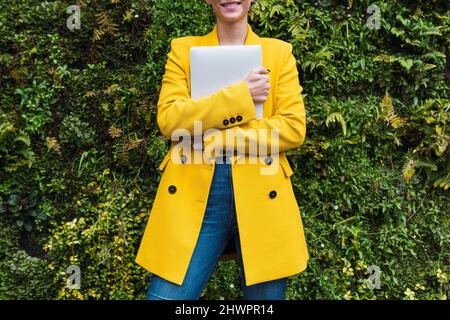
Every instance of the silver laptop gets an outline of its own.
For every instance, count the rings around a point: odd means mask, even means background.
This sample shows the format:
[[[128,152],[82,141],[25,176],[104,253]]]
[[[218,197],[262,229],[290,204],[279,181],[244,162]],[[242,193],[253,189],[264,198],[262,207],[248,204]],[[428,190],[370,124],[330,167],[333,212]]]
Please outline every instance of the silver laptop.
[[[243,79],[246,74],[253,68],[262,65],[262,49],[260,45],[225,45],[221,46],[195,46],[190,48],[190,62],[191,98],[198,99],[204,96],[212,94],[219,90],[224,88]],[[263,118],[263,103],[255,104],[257,119]]]

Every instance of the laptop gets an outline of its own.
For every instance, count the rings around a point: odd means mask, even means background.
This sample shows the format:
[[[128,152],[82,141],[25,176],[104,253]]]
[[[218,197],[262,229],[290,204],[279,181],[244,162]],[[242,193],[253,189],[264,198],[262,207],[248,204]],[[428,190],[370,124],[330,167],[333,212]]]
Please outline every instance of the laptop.
[[[195,46],[190,48],[190,62],[191,98],[198,99],[204,96],[212,94],[219,90],[224,88],[243,79],[244,77],[251,69],[262,65],[262,49],[260,45],[224,45],[220,46]],[[263,118],[263,103],[255,104],[257,120]]]

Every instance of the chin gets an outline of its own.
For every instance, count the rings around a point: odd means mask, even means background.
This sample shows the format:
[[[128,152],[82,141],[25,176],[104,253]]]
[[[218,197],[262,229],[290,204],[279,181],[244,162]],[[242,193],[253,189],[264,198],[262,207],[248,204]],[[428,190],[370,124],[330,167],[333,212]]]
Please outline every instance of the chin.
[[[241,20],[246,16],[244,15],[240,15],[238,16],[219,16],[218,18],[223,21],[230,22],[236,22]]]
[[[233,0],[225,0],[217,3],[215,8],[216,14],[220,19],[228,22],[232,22],[241,20],[247,14],[248,8],[247,9],[245,1]],[[232,4],[229,6],[225,4]]]

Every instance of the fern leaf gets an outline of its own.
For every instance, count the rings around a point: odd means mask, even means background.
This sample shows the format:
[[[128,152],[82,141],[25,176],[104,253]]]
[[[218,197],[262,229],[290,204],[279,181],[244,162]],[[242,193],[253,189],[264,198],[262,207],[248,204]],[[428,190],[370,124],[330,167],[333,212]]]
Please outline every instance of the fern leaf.
[[[433,171],[434,171],[438,170],[437,166],[433,163],[423,160],[415,158],[408,157],[402,169],[403,176],[406,181],[410,181],[410,180],[413,176],[417,168],[428,168]]]
[[[45,143],[47,147],[47,150],[54,150],[59,154],[61,154],[61,150],[60,152],[61,147],[56,138],[52,137],[46,137],[46,141]]]
[[[18,135],[13,139],[14,142],[18,142],[19,141],[23,143],[27,146],[29,146],[31,145],[31,141],[29,135],[25,133],[22,133]]]
[[[94,30],[94,34],[93,37],[94,41],[99,41],[101,38],[105,33],[102,29],[95,28]]]
[[[122,132],[123,131],[119,128],[117,128],[113,126],[111,126],[108,130],[108,132],[112,138],[116,138],[121,136]]]
[[[111,85],[106,89],[103,91],[107,94],[111,94],[115,92],[120,89],[120,86],[117,84],[113,84]]]
[[[398,59],[398,58],[394,56],[384,55],[385,54],[377,56],[374,59],[374,61],[378,61],[391,63],[397,61]]]
[[[88,93],[87,91],[83,97],[86,98],[93,97],[97,94],[93,91],[88,91]]]
[[[414,174],[415,173],[415,169],[414,164],[415,166],[414,160],[410,159],[404,165],[402,171],[405,181],[410,181]]]
[[[382,115],[384,119],[383,120],[390,124],[393,128],[397,128],[401,126],[403,124],[403,120],[398,116],[396,115],[393,104],[392,99],[387,90],[386,89],[385,95],[380,104],[380,106],[382,109]]]
[[[329,127],[329,124],[332,123],[337,122],[341,125],[342,129],[344,135],[346,135],[347,129],[346,122],[342,114],[338,112],[335,112],[328,115],[325,122],[326,126]]]
[[[435,188],[439,188],[438,187],[443,189],[446,190],[450,188],[450,171],[449,173],[445,175],[440,177],[434,181],[433,185]]]

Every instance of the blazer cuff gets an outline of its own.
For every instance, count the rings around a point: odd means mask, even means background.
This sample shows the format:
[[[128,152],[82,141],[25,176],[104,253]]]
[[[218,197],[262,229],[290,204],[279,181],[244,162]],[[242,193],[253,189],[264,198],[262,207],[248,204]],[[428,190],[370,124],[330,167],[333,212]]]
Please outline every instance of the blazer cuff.
[[[249,122],[257,118],[256,109],[255,105],[248,86],[244,79],[238,82],[233,84],[228,87],[232,93],[234,103],[230,103],[226,105],[223,111],[223,116],[222,120],[219,124],[218,129],[225,129],[229,128]]]

